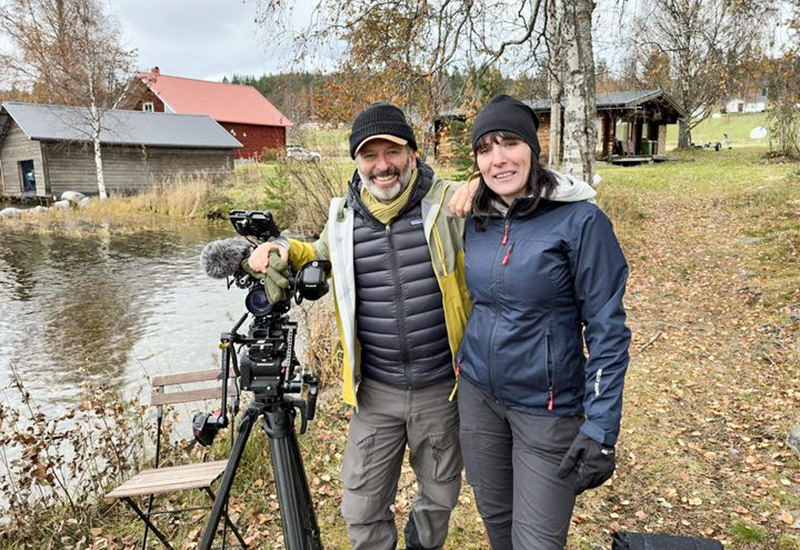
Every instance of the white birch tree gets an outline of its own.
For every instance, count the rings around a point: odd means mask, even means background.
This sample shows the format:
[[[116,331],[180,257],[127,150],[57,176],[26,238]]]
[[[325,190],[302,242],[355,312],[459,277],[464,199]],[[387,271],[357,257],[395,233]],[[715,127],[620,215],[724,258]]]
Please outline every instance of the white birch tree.
[[[428,82],[430,91],[435,88],[438,73],[448,68],[460,66],[477,75],[477,80],[490,69],[513,60],[518,66],[531,60],[531,55],[540,52],[546,26],[550,26],[550,47],[560,44],[564,53],[551,59],[551,74],[563,74],[563,88],[566,110],[563,117],[553,117],[553,121],[565,120],[564,147],[566,169],[578,177],[591,178],[595,139],[594,122],[595,103],[591,21],[593,4],[590,0],[424,0],[355,0],[344,3],[337,0],[316,0],[314,24],[295,37],[299,56],[305,56],[330,39],[345,40],[345,65],[358,66],[365,57],[374,62],[372,52],[381,52],[384,59],[400,61],[415,70],[400,75],[403,85],[392,93],[384,89],[385,99],[402,94],[410,95],[417,82]],[[415,94],[416,100],[405,105],[410,110],[424,115],[422,126],[429,126],[441,106],[436,93],[428,93],[428,101]],[[259,0],[262,25],[267,28],[282,10],[290,10],[294,2],[290,0]],[[354,80],[363,83],[365,77],[384,83],[395,77],[382,70],[392,65],[385,62],[377,64],[368,62],[367,71]],[[400,33],[368,33],[376,25],[364,25],[379,12],[387,26],[399,25]],[[477,90],[465,90],[462,106],[472,113],[480,102]],[[559,151],[555,150],[554,164],[558,164]],[[559,88],[551,88],[551,95],[557,96]],[[550,141],[558,148],[558,138]],[[556,79],[554,87],[562,83]]]
[[[564,97],[565,101],[563,126],[564,140],[563,162],[565,172],[591,183],[593,174],[595,147],[597,138],[596,115],[595,71],[593,53],[592,28],[592,13],[595,5],[592,0],[565,0],[563,11],[562,34],[564,70]]]
[[[549,98],[551,103],[550,118],[550,136],[548,164],[554,168],[560,168],[563,161],[562,146],[562,121],[563,117],[562,104],[564,97],[564,71],[565,65],[564,60],[562,28],[564,21],[564,0],[548,0],[547,10],[546,42],[548,50]]]

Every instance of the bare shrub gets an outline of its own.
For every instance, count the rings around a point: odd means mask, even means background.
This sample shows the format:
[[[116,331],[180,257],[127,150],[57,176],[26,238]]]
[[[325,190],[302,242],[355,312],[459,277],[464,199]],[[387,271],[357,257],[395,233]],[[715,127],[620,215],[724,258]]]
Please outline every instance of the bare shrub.
[[[304,302],[297,310],[301,316],[300,329],[300,339],[304,345],[301,351],[302,365],[319,377],[324,388],[340,383],[340,368],[342,361],[342,351],[338,334],[334,310],[332,293],[329,294],[316,302]]]
[[[319,234],[326,223],[331,199],[345,194],[351,165],[328,161],[312,163],[287,159],[279,168],[279,173],[285,181],[286,185],[281,191],[280,202],[285,218],[283,223],[297,232],[309,234]]]
[[[141,420],[143,409],[136,401],[122,401],[104,385],[85,383],[79,407],[55,416],[46,414],[47,408],[35,403],[12,364],[12,384],[22,398],[19,410],[6,403],[0,405],[0,477],[0,508],[4,519],[0,527],[0,539],[24,545],[31,544],[38,548],[59,547],[64,540],[86,535],[93,515],[108,488],[121,480],[124,473],[135,468],[137,461],[136,449],[141,449],[145,434]]]

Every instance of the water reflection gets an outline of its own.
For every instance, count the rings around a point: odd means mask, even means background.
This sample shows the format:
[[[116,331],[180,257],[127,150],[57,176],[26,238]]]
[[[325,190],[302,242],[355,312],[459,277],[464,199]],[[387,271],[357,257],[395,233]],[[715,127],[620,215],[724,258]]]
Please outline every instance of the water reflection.
[[[201,225],[189,226],[117,236],[104,236],[79,239],[50,235],[31,235],[12,232],[0,232],[0,371],[7,381],[12,363],[22,377],[28,389],[39,402],[54,403],[58,409],[74,405],[84,373],[97,381],[105,381],[129,395],[139,390],[154,373],[195,369],[214,365],[214,354],[220,332],[228,330],[243,309],[243,292],[225,289],[225,283],[207,278],[199,265],[199,252],[212,239],[230,236],[233,231]],[[19,398],[6,390],[6,397],[13,402]]]

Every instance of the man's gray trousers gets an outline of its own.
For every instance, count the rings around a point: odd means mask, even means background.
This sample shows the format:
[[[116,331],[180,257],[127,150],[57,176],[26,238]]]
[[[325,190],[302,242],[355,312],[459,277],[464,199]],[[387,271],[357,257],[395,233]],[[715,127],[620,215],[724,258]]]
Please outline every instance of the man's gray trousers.
[[[418,548],[435,549],[442,546],[447,536],[450,513],[457,503],[461,482],[462,461],[458,438],[459,426],[457,402],[448,400],[455,382],[451,381],[419,389],[400,389],[365,378],[358,388],[359,409],[351,418],[342,469],[344,491],[341,509],[348,528],[349,539],[354,549],[394,550],[398,537],[391,506],[394,502],[406,445],[410,451],[410,461],[416,475],[418,490],[411,511]]]
[[[574,473],[564,479],[558,478],[557,473],[560,463],[578,432],[583,419],[576,417],[538,416],[514,410],[499,404],[461,377],[459,384],[460,435],[467,479],[474,489],[477,507],[486,527],[493,550],[557,550],[565,547],[572,512],[575,500],[573,493]]]

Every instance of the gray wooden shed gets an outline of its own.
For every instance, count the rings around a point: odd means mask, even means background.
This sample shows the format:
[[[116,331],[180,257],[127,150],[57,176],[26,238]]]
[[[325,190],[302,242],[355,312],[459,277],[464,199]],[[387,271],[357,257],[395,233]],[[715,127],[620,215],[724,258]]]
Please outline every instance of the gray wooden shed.
[[[234,174],[233,151],[243,146],[223,128],[208,116],[153,113],[138,111],[109,110],[102,113],[100,138],[106,187],[110,193],[129,193],[195,173],[216,181]],[[97,195],[97,180],[88,109],[77,107],[5,102],[0,109],[0,194],[11,197],[50,197],[68,190]]]

